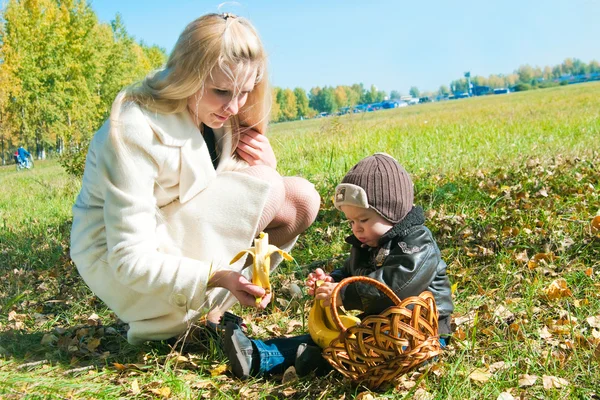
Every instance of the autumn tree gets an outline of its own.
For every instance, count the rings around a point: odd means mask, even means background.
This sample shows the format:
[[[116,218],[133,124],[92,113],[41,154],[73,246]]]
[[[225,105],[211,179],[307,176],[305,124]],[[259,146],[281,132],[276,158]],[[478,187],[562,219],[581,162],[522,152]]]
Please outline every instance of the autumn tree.
[[[278,122],[281,118],[281,108],[279,103],[277,100],[281,91],[282,90],[278,87],[273,87],[272,90],[272,101],[270,113],[270,121]]]
[[[297,118],[297,109],[296,98],[294,92],[290,89],[283,89],[278,92],[277,97],[277,102],[280,108],[280,120],[284,121],[288,121],[293,120]]]
[[[306,118],[311,116],[314,112],[313,110],[312,113],[309,104],[309,100],[305,90],[302,88],[298,87],[294,89],[294,93],[296,101],[296,105],[297,115],[298,118]]]
[[[11,123],[2,127],[13,144],[21,144],[34,149],[39,157],[43,157],[47,148],[62,150],[64,141],[74,144],[85,142],[100,125],[107,116],[114,97],[125,86],[141,78],[148,72],[163,65],[167,57],[164,50],[137,43],[128,35],[119,17],[110,25],[100,23],[86,0],[8,0],[2,14],[2,42],[0,72],[3,82],[8,82],[0,96],[0,118]]]

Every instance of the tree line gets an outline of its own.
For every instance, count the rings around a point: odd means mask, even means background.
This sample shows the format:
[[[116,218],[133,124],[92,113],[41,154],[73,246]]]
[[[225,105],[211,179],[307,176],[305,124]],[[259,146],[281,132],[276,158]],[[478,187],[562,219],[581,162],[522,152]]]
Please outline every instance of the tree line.
[[[324,87],[316,87],[307,92],[303,88],[287,89],[275,87],[273,91],[274,104],[271,116],[272,121],[280,122],[313,117],[321,112],[334,113],[345,107],[353,107],[360,104],[378,103],[386,99],[400,99],[402,95],[400,91],[393,90],[389,93],[379,90],[373,85],[367,91],[362,83],[350,86]],[[600,73],[600,65],[597,61],[593,60],[588,64],[578,59],[567,58],[560,64],[553,67],[547,66],[543,68],[523,65],[511,74],[492,74],[487,77],[477,75],[469,78],[472,85],[479,86],[487,86],[493,89],[498,88],[516,88],[523,90],[530,88],[554,86],[559,84],[554,81],[565,76],[575,76],[593,73]],[[441,85],[437,91],[420,91],[415,85],[410,88],[408,94],[413,97],[435,97],[468,92],[468,79],[464,77],[451,81],[449,85]]]
[[[118,92],[125,86],[141,78],[148,72],[163,65],[167,59],[165,49],[136,42],[128,33],[119,14],[110,24],[100,22],[86,0],[8,0],[2,12],[0,24],[0,140],[3,162],[6,162],[7,154],[19,144],[33,150],[38,157],[44,157],[47,151],[61,151],[66,145],[77,145],[85,142],[107,117],[113,100]]]
[[[519,88],[523,89],[539,87],[545,87],[557,85],[560,78],[567,76],[577,76],[596,73],[600,73],[600,63],[594,59],[588,64],[576,58],[566,58],[562,63],[552,67],[546,66],[542,68],[538,66],[534,67],[528,64],[520,66],[517,70],[510,74],[492,74],[487,77],[479,76],[474,76],[470,78],[472,84],[478,86],[487,86],[493,89],[498,88]],[[468,80],[464,77],[451,82],[449,87],[445,86],[441,86],[437,93],[441,94],[447,94],[451,93],[455,94],[468,92]]]

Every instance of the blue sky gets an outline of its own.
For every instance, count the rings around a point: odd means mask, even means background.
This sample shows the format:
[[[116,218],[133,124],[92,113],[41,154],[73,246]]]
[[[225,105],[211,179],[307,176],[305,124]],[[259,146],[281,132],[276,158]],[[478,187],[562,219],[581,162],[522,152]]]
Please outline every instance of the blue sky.
[[[523,64],[544,66],[560,64],[567,57],[579,58],[588,64],[592,59],[600,61],[600,0],[542,1],[538,0],[420,1],[394,0],[371,1],[337,0],[285,0],[271,1],[249,0],[225,3],[219,8],[219,2],[194,0],[89,0],[101,21],[108,22],[121,13],[128,32],[138,40],[161,46],[169,52],[186,24],[198,16],[210,12],[231,12],[249,18],[256,27],[269,53],[271,84],[285,88],[348,85],[362,82],[367,88],[372,84],[385,91],[398,90],[405,95],[412,85],[422,90],[437,90],[439,86],[461,77],[465,71],[484,76],[494,73],[510,73]]]

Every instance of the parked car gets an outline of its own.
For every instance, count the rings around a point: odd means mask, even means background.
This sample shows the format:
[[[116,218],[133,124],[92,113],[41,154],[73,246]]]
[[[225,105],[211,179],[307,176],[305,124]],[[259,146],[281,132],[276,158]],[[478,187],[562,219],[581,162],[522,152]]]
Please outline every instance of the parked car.
[[[424,97],[422,97],[419,99],[419,103],[427,103],[432,101],[430,97],[426,96]]]
[[[381,103],[382,104],[382,108],[385,109],[398,108],[399,106],[399,101],[393,100],[389,100]]]

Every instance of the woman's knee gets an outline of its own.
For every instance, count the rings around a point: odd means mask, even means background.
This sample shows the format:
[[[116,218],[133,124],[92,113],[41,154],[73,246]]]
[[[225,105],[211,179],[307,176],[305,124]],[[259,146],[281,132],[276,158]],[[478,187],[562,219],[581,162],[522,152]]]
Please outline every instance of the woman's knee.
[[[259,179],[269,183],[270,187],[269,202],[272,208],[280,209],[283,204],[285,197],[285,188],[283,179],[279,173],[274,169],[265,165],[257,165],[246,168],[240,172],[242,172]]]
[[[297,222],[301,222],[303,226],[307,227],[311,225],[315,220],[319,210],[321,201],[320,195],[312,183],[303,178],[297,177],[283,177],[286,189],[286,200],[292,203],[291,205],[297,210]]]

